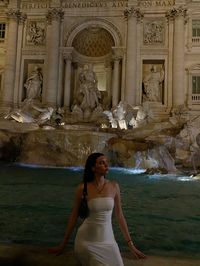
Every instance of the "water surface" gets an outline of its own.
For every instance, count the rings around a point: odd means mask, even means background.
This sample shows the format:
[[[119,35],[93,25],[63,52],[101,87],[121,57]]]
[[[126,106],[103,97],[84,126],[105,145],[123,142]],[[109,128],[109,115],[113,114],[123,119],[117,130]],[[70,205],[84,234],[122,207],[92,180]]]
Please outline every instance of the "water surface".
[[[200,258],[200,181],[191,179],[190,177],[184,176],[165,175],[161,176],[157,175],[146,175],[129,169],[113,168],[109,170],[108,178],[117,180],[121,186],[122,203],[126,219],[133,239],[137,246],[147,254],[158,255],[173,256],[196,257]],[[0,172],[0,242],[28,244],[42,246],[49,246],[57,244],[62,239],[67,219],[73,204],[74,191],[77,185],[81,181],[82,175],[82,168],[76,168],[59,169],[51,168],[32,168],[9,165],[1,165]],[[124,252],[128,249],[117,224],[114,218],[113,222],[115,235],[120,247]],[[70,242],[70,248],[72,246],[74,234]]]

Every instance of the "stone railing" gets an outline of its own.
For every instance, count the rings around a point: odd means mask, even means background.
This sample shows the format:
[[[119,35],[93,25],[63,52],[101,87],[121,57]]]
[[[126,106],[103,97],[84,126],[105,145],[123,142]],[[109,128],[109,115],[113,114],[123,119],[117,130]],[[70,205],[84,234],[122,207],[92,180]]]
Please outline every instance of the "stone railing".
[[[192,103],[198,103],[199,105],[200,101],[200,94],[192,94]]]
[[[200,37],[192,37],[192,45],[195,46],[200,46]]]

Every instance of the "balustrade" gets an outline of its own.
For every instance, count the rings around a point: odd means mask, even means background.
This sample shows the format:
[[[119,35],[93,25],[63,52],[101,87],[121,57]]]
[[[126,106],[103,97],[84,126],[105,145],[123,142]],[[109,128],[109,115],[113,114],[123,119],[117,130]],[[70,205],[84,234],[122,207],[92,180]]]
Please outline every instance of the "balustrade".
[[[195,46],[200,46],[200,36],[198,37],[192,37],[192,45]]]
[[[200,94],[192,94],[192,103],[195,104],[199,104],[200,102]]]

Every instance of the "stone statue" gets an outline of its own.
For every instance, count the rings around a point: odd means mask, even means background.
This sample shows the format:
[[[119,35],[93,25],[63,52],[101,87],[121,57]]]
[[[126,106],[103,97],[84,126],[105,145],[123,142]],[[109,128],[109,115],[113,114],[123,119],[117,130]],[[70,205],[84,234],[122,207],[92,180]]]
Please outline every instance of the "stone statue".
[[[5,119],[9,119],[11,118],[20,123],[35,123],[36,121],[32,115],[21,110],[22,109],[18,109],[16,110],[15,110],[11,112],[4,117]]]
[[[126,119],[127,109],[127,104],[121,101],[120,102],[120,103],[110,111],[107,111],[107,110],[103,112],[107,117],[110,123],[112,128],[128,129],[127,128],[127,123]]]
[[[93,65],[91,64],[87,65],[86,65],[81,73],[80,72],[79,79],[79,87],[76,96],[76,101],[81,109],[84,111],[88,110],[88,109],[92,112],[99,104],[99,100],[101,97],[100,91],[98,90],[97,83],[97,78],[95,73],[93,70]]]
[[[36,122],[39,124],[43,124],[49,120],[50,120],[54,110],[52,107],[42,108],[41,108],[37,106],[33,105],[33,108],[39,112],[40,112],[39,116],[37,117]]]
[[[162,83],[164,79],[164,71],[163,67],[159,70],[157,70],[155,65],[154,64],[151,68],[150,74],[149,74],[145,77],[143,81],[144,87],[144,100],[147,101],[158,102],[162,102]]]
[[[129,125],[133,127],[134,128],[135,128],[146,125],[148,120],[148,113],[146,109],[145,110],[144,106],[138,106],[134,107],[137,112],[136,118],[134,115],[129,122]]]
[[[107,117],[110,123],[112,129],[113,128],[118,128],[118,124],[116,119],[113,117],[113,113],[110,111],[107,110],[103,112]]]
[[[20,123],[36,123],[39,125],[46,123],[49,119],[50,120],[54,110],[52,107],[42,108],[39,107],[33,104],[31,100],[27,100],[29,101],[25,101],[25,105],[21,108],[23,109],[17,109],[11,112],[4,117],[5,119],[9,119],[11,118]]]
[[[43,77],[41,71],[41,70],[37,65],[34,70],[27,79],[24,85],[24,86],[26,89],[26,99],[36,99],[40,100],[42,91],[42,87]]]

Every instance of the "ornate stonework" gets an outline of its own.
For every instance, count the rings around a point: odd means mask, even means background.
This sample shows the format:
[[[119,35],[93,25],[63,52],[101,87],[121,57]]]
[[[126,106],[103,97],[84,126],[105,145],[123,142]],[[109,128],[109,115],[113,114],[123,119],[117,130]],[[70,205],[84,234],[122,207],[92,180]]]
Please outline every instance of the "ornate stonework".
[[[169,19],[174,19],[175,17],[182,16],[185,18],[187,14],[187,10],[186,7],[181,6],[177,8],[172,8],[172,9],[166,12],[166,17]]]
[[[124,14],[125,18],[127,19],[131,16],[135,16],[139,22],[140,21],[142,20],[144,16],[140,9],[138,8],[130,7],[132,8],[129,8],[125,9]]]
[[[20,20],[22,16],[22,12],[18,9],[9,9],[7,13],[7,15],[9,19],[13,19]]]
[[[121,32],[119,30],[114,24],[107,20],[102,18],[97,18],[93,19],[91,18],[89,19],[85,19],[82,21],[73,25],[65,34],[64,38],[65,40],[65,45],[67,46],[71,46],[73,41],[77,34],[86,28],[93,27],[93,26],[102,28],[108,31],[112,36],[114,40],[116,46],[121,46],[123,41]]]
[[[149,21],[144,23],[143,44],[147,45],[164,44],[164,40],[165,32],[164,22],[163,21],[153,20],[154,21]]]
[[[45,22],[43,21],[29,21],[27,27],[27,32],[26,37],[27,45],[44,45],[45,43],[46,31],[45,26]]]
[[[64,13],[62,9],[60,8],[52,8],[48,10],[48,13],[46,17],[49,24],[50,22],[51,24],[52,20],[58,20],[63,19]]]
[[[111,52],[112,46],[114,46],[114,41],[112,37],[108,31],[99,27],[92,26],[85,29],[78,34],[75,38],[73,42],[73,47],[82,55],[94,57],[103,56]]]

